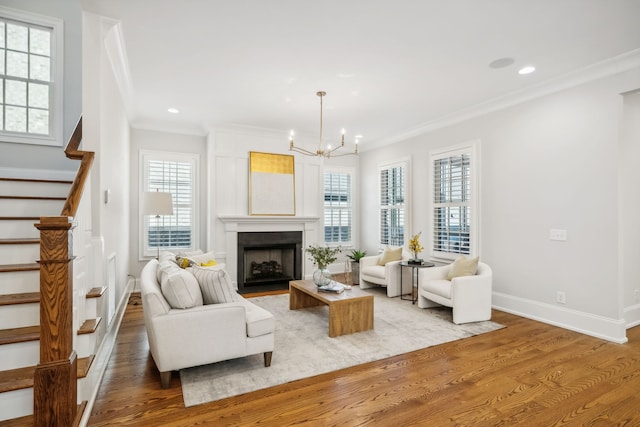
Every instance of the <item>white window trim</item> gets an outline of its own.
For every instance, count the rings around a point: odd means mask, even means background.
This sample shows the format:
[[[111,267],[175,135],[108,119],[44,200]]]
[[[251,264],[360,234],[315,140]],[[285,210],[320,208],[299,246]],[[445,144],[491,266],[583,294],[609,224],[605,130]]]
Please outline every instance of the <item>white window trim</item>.
[[[474,257],[479,256],[480,240],[480,232],[479,228],[481,215],[480,174],[480,154],[481,140],[473,140],[457,145],[429,151],[429,157],[428,178],[430,199],[429,203],[430,209],[428,210],[429,236],[429,240],[433,239],[433,232],[435,224],[434,212],[434,160],[457,155],[466,152],[470,152],[471,202],[471,211],[470,252],[469,257]],[[425,245],[428,249],[429,260],[440,262],[451,262],[461,255],[460,254],[441,252],[437,252],[433,250],[433,242],[430,241]]]
[[[321,191],[322,197],[322,207],[323,211],[321,228],[322,232],[322,239],[324,244],[330,246],[339,246],[343,249],[354,249],[358,240],[357,230],[355,225],[358,212],[357,205],[358,196],[356,192],[358,188],[357,183],[356,168],[348,166],[331,166],[325,168],[322,174],[322,187]],[[351,178],[351,242],[345,243],[324,242],[324,173],[346,173],[350,174]]]
[[[154,258],[157,254],[157,249],[146,251],[146,239],[144,226],[145,216],[141,214],[144,211],[142,206],[145,180],[145,163],[147,159],[166,161],[194,161],[193,184],[192,188],[193,194],[193,234],[190,248],[186,248],[183,250],[195,250],[200,248],[199,241],[200,207],[199,209],[200,197],[199,185],[200,177],[200,155],[195,153],[188,153],[146,150],[141,149],[139,152],[139,179],[138,198],[139,226],[138,230],[139,252],[139,260],[144,261]]]
[[[6,18],[26,23],[52,28],[52,49],[51,58],[53,59],[51,84],[53,88],[53,100],[49,114],[51,130],[51,135],[39,135],[35,134],[21,135],[4,131],[0,131],[0,140],[7,142],[37,145],[56,146],[63,146],[63,119],[64,115],[63,108],[63,96],[64,42],[64,23],[62,19],[42,15],[0,6],[0,15]]]
[[[381,227],[380,220],[380,212],[383,206],[380,204],[381,196],[381,192],[380,171],[384,169],[388,169],[399,166],[403,166],[405,169],[405,185],[404,216],[405,220],[404,229],[404,242],[403,247],[407,247],[409,235],[409,228],[412,223],[411,220],[411,188],[411,157],[406,157],[394,161],[390,163],[379,165],[378,170],[378,183],[377,187],[378,193],[377,197],[378,209],[377,213],[378,217],[377,226],[378,224],[378,240],[379,251],[383,251],[386,245],[381,243],[381,238],[380,231]]]

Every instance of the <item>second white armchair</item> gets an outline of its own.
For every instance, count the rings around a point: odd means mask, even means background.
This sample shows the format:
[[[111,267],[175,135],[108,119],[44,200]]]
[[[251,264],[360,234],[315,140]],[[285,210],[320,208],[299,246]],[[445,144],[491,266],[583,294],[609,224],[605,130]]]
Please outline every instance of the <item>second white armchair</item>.
[[[492,297],[492,270],[486,263],[478,263],[476,273],[472,275],[450,278],[452,264],[438,267],[420,269],[419,274],[418,304],[420,308],[427,308],[444,305],[453,308],[453,322],[457,324],[489,320],[491,319]]]

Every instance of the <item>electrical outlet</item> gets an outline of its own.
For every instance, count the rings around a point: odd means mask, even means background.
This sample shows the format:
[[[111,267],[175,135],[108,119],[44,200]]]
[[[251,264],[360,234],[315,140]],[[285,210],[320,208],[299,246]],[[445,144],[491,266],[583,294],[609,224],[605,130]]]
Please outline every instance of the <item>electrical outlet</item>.
[[[557,291],[556,295],[556,299],[557,303],[564,304],[566,304],[566,293],[562,291]]]

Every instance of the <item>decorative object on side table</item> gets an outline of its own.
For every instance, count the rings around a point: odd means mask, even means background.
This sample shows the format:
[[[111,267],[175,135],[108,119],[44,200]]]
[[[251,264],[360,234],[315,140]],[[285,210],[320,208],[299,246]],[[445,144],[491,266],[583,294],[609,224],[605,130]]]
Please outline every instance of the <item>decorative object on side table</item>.
[[[413,253],[413,258],[407,261],[410,264],[423,264],[423,259],[418,258],[418,254],[425,248],[420,244],[419,239],[421,232],[417,234],[413,235],[409,242],[408,248]]]
[[[351,267],[351,272],[352,282],[355,286],[359,284],[359,265],[360,259],[366,256],[366,251],[361,251],[354,248],[351,253],[346,256],[351,259],[350,265]]]
[[[331,274],[327,268],[328,265],[334,262],[337,258],[337,254],[341,251],[341,247],[334,247],[314,245],[310,245],[306,250],[309,255],[309,259],[319,268],[313,272],[313,281],[318,287],[327,285],[331,282],[332,278]]]

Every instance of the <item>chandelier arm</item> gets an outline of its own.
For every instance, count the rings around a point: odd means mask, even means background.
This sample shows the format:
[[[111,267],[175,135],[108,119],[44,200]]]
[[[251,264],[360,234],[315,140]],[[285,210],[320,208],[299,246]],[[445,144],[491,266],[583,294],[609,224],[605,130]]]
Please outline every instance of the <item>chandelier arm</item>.
[[[290,151],[298,152],[298,153],[311,156],[317,156],[318,154],[319,153],[315,152],[298,147],[291,144],[289,150]]]
[[[342,131],[341,141],[339,145],[334,148],[330,148],[324,149],[322,142],[323,138],[323,98],[327,93],[323,91],[319,91],[315,94],[320,97],[320,123],[318,149],[314,152],[294,145],[293,135],[293,131],[291,132],[290,139],[290,144],[289,151],[293,151],[304,155],[322,157],[327,158],[332,157],[332,153],[345,146],[344,137],[344,128]],[[358,141],[356,137],[355,151],[346,153],[333,155],[333,157],[339,157],[349,155],[358,155]]]

